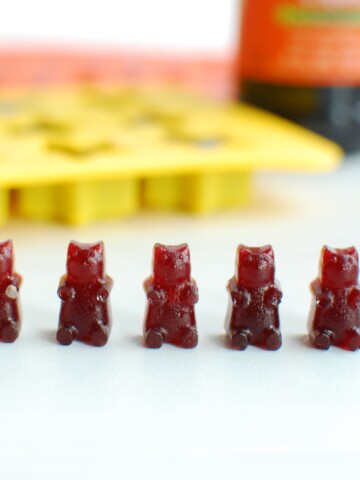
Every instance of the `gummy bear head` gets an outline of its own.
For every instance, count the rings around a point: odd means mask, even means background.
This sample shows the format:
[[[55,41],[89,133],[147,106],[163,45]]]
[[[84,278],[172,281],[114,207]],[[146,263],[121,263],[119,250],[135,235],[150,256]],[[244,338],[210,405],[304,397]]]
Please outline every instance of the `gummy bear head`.
[[[173,287],[179,284],[190,280],[190,273],[191,269],[190,262],[190,252],[187,244],[183,244],[176,246],[166,246],[158,243],[154,245],[153,266],[154,282],[165,290],[167,286]]]
[[[346,288],[357,284],[358,278],[358,253],[354,247],[351,247],[343,249],[335,249],[324,246],[321,253],[320,270],[319,275],[323,286],[329,288]]]
[[[0,280],[8,275],[12,275],[13,271],[13,245],[11,240],[8,240],[1,243],[0,244]]]
[[[67,278],[70,283],[89,283],[95,281],[104,277],[104,246],[103,242],[99,242],[92,244],[79,243],[74,241],[69,243],[67,259]]]
[[[237,280],[239,285],[252,288],[257,288],[264,285],[274,283],[275,266],[274,265],[274,253],[272,247],[268,245],[261,247],[247,247],[243,245],[239,245],[237,252],[236,271]]]

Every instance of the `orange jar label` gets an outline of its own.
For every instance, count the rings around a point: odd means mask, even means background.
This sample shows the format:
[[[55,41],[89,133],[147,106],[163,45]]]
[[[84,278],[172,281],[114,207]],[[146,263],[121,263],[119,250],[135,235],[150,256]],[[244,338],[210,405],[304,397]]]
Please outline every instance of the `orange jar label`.
[[[353,85],[360,86],[360,0],[243,0],[243,11],[240,68],[242,79],[271,83],[300,86],[305,85],[319,86],[334,85]]]

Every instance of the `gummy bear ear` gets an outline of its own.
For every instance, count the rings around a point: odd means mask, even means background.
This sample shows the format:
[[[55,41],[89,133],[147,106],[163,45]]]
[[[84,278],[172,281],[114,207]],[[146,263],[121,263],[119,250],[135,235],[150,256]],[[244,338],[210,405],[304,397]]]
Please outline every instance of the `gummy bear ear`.
[[[244,245],[240,244],[237,248],[235,264],[235,278],[239,278],[242,265],[250,255],[251,253],[250,249]]]
[[[349,247],[348,247],[343,250],[344,254],[350,255],[352,257],[358,258],[358,253],[355,247],[353,246]]]
[[[190,253],[189,247],[187,243],[183,243],[173,248],[177,249],[176,250],[176,252],[183,253],[185,253],[189,255]]]
[[[157,243],[154,245],[153,254],[154,259],[160,258],[167,252],[167,248],[165,245],[158,243]]]
[[[176,246],[174,251],[176,255],[176,257],[180,257],[185,264],[190,262],[190,250],[188,244],[184,243],[177,246]]]
[[[261,252],[266,254],[269,255],[274,261],[274,253],[273,249],[271,245],[266,245],[260,248]]]
[[[81,248],[80,243],[75,241],[71,241],[69,244],[68,249],[68,257],[70,257],[74,255],[77,251],[81,250]]]
[[[239,244],[237,250],[237,260],[239,263],[244,260],[252,253],[250,248],[242,244]]]
[[[100,241],[93,244],[89,245],[90,248],[89,249],[98,253],[100,257],[102,257],[104,253],[104,242],[102,241]]]
[[[326,246],[323,246],[321,253],[321,258],[324,263],[326,263],[330,261],[335,257],[336,257],[336,252],[334,248],[329,247],[325,245]]]
[[[13,243],[11,239],[9,239],[5,241],[0,243],[0,254],[6,253],[8,255],[6,256],[12,257],[13,253]]]

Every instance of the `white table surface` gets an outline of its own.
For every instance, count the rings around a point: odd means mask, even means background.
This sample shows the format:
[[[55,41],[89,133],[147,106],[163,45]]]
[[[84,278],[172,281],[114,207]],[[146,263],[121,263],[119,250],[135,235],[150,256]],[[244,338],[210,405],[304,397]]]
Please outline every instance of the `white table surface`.
[[[17,270],[25,277],[21,295],[24,322],[21,334],[16,344],[0,344],[0,478],[6,480],[57,480],[208,479],[332,479],[357,478],[360,465],[360,354],[333,348],[325,353],[311,348],[305,343],[306,321],[310,303],[309,282],[316,276],[320,250],[324,242],[337,248],[354,244],[360,249],[360,158],[349,160],[337,173],[319,177],[261,174],[254,179],[253,200],[247,208],[203,217],[145,214],[119,222],[101,223],[82,229],[15,221],[0,229],[0,238],[13,237],[15,245]],[[228,300],[225,285],[234,268],[235,249],[238,243],[253,245],[272,244],[275,250],[277,273],[284,292],[281,314],[283,349],[270,353],[251,346],[245,352],[231,351],[223,343],[223,323]],[[70,238],[82,241],[105,240],[108,272],[115,280],[112,301],[114,322],[109,344],[102,349],[76,343],[69,347],[60,346],[54,341],[60,302],[56,295],[57,283],[64,270],[67,245]],[[141,281],[150,273],[152,246],[157,241],[170,244],[188,242],[191,249],[193,275],[199,285],[200,301],[196,308],[200,340],[198,347],[189,351],[166,345],[160,350],[148,350],[142,346],[141,338],[145,299]]]

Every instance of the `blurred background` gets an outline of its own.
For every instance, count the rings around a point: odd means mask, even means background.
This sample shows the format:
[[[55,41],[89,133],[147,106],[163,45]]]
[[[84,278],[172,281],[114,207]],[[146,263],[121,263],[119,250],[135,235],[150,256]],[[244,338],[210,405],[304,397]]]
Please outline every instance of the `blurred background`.
[[[45,2],[35,2],[25,7],[15,2],[8,6],[4,12],[4,26],[1,30],[2,47],[13,45],[19,45],[23,48],[27,46],[56,47],[60,48],[67,46],[72,50],[77,47],[85,47],[86,51],[95,53],[106,48],[110,51],[128,49],[155,52],[164,52],[182,54],[195,54],[211,55],[230,58],[235,52],[238,36],[238,2],[228,0],[221,5],[214,2],[211,6],[201,1],[193,5],[189,2],[171,5],[166,1],[156,3],[132,2],[109,2],[89,7],[80,2],[49,5]],[[161,19],[157,12],[162,12]]]
[[[234,0],[74,1],[55,2],[14,0],[2,5],[0,37],[0,238],[13,238],[17,270],[24,278],[21,294],[23,328],[15,344],[0,344],[1,412],[0,457],[5,480],[34,479],[128,479],[239,478],[318,479],[349,478],[358,466],[360,449],[358,403],[360,394],[359,355],[336,348],[324,353],[310,347],[305,334],[311,298],[308,285],[317,275],[320,250],[324,243],[334,247],[360,246],[360,228],[358,218],[360,166],[358,150],[358,61],[350,54],[352,81],[330,76],[326,62],[322,64],[328,83],[317,77],[313,84],[281,83],[262,70],[245,77],[239,74],[240,31],[256,24],[255,19],[241,25],[242,9],[256,5],[259,22],[276,2],[268,0],[241,2]],[[277,274],[285,294],[280,308],[283,348],[275,353],[249,346],[246,352],[230,351],[224,339],[224,322],[228,301],[226,282],[233,275],[236,247],[241,243],[251,246],[273,244]],[[190,244],[193,275],[199,285],[200,299],[196,310],[200,341],[197,348],[188,352],[165,344],[158,352],[144,348],[141,333],[146,299],[141,284],[150,273],[153,243]],[[86,242],[105,240],[108,272],[116,281],[112,295],[113,327],[109,343],[101,350],[77,342],[66,349],[55,341],[60,304],[55,291],[65,267],[67,245],[71,239]],[[360,2],[330,2],[337,13],[344,7],[339,27],[358,39]],[[249,104],[263,107],[319,131],[319,123],[332,126],[322,131],[343,147],[274,115],[256,109]],[[312,2],[317,28],[329,17],[326,2]],[[309,22],[307,15],[286,11],[286,25]],[[295,107],[295,116],[287,108],[277,111],[279,95]],[[248,38],[273,38],[259,27]],[[293,7],[310,3],[283,0],[282,5]],[[261,54],[247,56],[267,64]],[[242,90],[248,105],[239,101]]]
[[[12,42],[38,42],[70,44],[79,43],[87,46],[130,47],[176,51],[228,54],[234,51],[236,45],[239,3],[235,0],[225,0],[221,2],[208,2],[200,0],[195,3],[188,0],[170,3],[163,0],[148,2],[137,0],[130,2],[117,2],[109,0],[89,5],[81,1],[74,2],[66,1],[50,5],[48,2],[38,0],[24,6],[22,1],[11,2],[3,11],[3,25],[0,36],[3,43]]]

